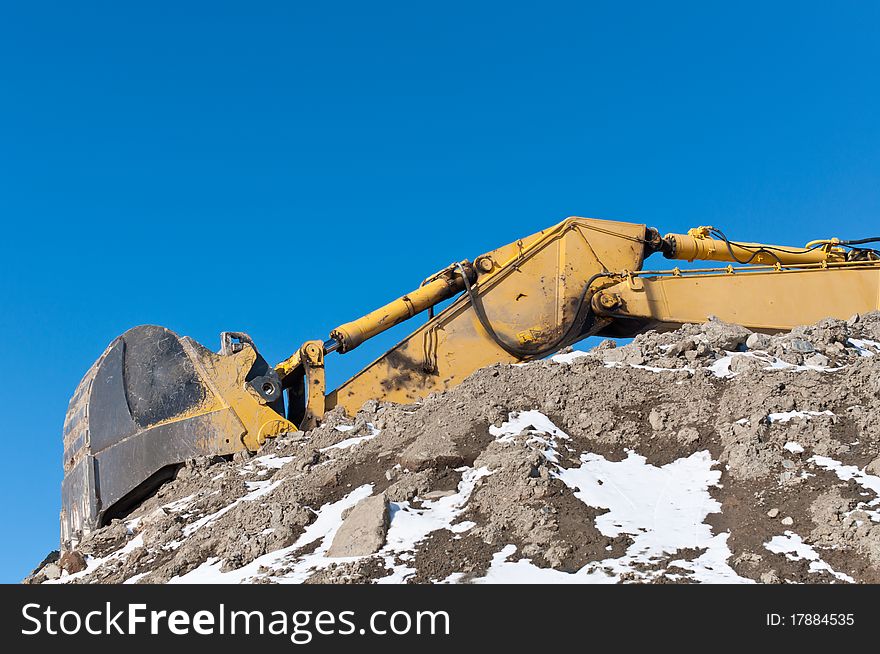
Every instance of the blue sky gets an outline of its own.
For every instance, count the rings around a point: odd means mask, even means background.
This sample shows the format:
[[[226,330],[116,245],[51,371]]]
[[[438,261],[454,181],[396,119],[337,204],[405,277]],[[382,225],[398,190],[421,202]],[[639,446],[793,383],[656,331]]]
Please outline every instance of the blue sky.
[[[0,581],[16,582],[57,545],[61,471],[61,430],[68,400],[81,376],[114,337],[135,324],[160,323],[215,348],[220,330],[247,330],[271,361],[283,359],[300,344],[408,290],[451,260],[474,256],[575,214],[645,222],[666,232],[712,223],[736,238],[800,244],[813,238],[873,236],[880,231],[880,110],[878,4],[860,3],[416,2],[386,3],[222,2],[78,3],[34,1],[0,8],[0,332],[2,336],[0,502]],[[400,330],[328,363],[331,384],[345,379],[400,336]]]

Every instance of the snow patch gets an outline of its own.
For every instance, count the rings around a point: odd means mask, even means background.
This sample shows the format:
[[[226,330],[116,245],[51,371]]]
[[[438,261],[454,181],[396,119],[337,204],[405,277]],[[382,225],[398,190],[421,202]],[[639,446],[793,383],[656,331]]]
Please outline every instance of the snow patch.
[[[857,350],[860,356],[866,357],[870,357],[874,356],[880,352],[880,342],[871,340],[850,338],[847,342]]]
[[[575,360],[584,357],[591,355],[587,352],[575,350],[564,354],[558,354],[550,357],[550,360],[557,363],[569,364]]]
[[[791,531],[787,531],[781,536],[775,536],[765,544],[765,548],[771,552],[785,555],[789,560],[796,561],[806,560],[810,562],[809,569],[811,573],[827,572],[840,580],[855,584],[855,579],[844,573],[836,572],[825,562],[821,558],[809,544],[805,543],[799,535]]]
[[[810,411],[794,411],[774,413],[771,413],[767,416],[771,423],[786,423],[794,419],[810,419],[819,416],[835,416],[833,412],[827,410],[822,412]]]
[[[873,522],[880,522],[880,476],[868,474],[864,469],[860,469],[856,466],[846,465],[829,457],[815,455],[808,461],[833,472],[843,481],[853,480],[864,489],[875,495],[875,499],[869,502],[860,502],[853,511],[861,510],[868,514]]]
[[[392,571],[389,576],[378,580],[377,583],[401,583],[414,573],[415,569],[395,562],[395,556],[403,561],[407,560],[406,554],[413,552],[418,544],[432,533],[444,529],[460,534],[476,525],[472,522],[453,523],[466,510],[468,501],[479,480],[491,474],[487,467],[458,469],[463,473],[456,493],[436,500],[423,502],[421,507],[415,507],[409,502],[390,502],[391,519],[385,545],[379,554],[385,557],[385,567]]]
[[[323,453],[337,449],[345,449],[349,448],[376,437],[381,432],[371,423],[366,423],[370,433],[363,436],[349,438],[329,446],[325,447],[319,450]],[[352,429],[339,429],[346,426],[342,425],[336,427],[337,430],[342,431],[349,431]]]
[[[688,572],[691,579],[701,582],[752,582],[739,576],[727,563],[731,553],[727,545],[728,533],[713,535],[711,526],[704,522],[708,514],[720,512],[722,506],[709,494],[709,488],[718,484],[722,472],[712,469],[715,464],[709,452],[701,451],[661,467],[648,464],[646,458],[628,449],[626,459],[614,463],[595,453],[580,454],[581,467],[566,469],[559,465],[557,439],[571,439],[540,411],[510,413],[509,420],[500,427],[489,426],[490,433],[500,442],[512,442],[515,435],[529,433],[528,443],[537,443],[545,448],[545,457],[556,466],[552,473],[574,491],[574,496],[590,507],[609,509],[595,520],[595,525],[603,535],[613,538],[625,534],[634,540],[623,557],[591,563],[574,574],[536,567],[529,559],[509,560],[517,549],[511,544],[494,555],[492,565],[482,581],[520,583],[604,583],[617,581],[626,572],[644,580],[662,575],[666,570],[644,572],[644,565],[654,565],[683,549],[703,550],[702,554],[691,561],[680,560],[670,564]]]
[[[255,458],[253,463],[269,469],[279,469],[294,459],[294,456],[280,457],[273,453],[267,455]]]
[[[212,523],[240,503],[253,501],[269,493],[282,483],[284,479],[271,481],[267,480],[266,481],[246,482],[249,492],[216,512],[203,517],[196,521],[184,527],[183,532],[184,537],[188,537],[203,527]]]

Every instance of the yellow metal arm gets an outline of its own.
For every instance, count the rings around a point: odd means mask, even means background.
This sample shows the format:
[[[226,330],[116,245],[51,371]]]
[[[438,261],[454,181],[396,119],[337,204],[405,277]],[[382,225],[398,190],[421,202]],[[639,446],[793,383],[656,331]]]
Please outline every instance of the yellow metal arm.
[[[356,320],[344,324],[331,331],[331,337],[340,344],[339,350],[344,353],[353,349],[368,339],[428,309],[460,292],[464,289],[464,279],[457,271],[456,266],[451,266],[438,273],[417,289]],[[459,264],[471,282],[477,278],[471,261],[464,261]]]
[[[846,253],[842,248],[836,247],[837,239],[810,242],[805,248],[754,243],[738,243],[710,237],[715,228],[709,227],[700,227],[689,230],[688,234],[668,234],[663,239],[668,248],[663,252],[667,258],[691,261],[697,260],[726,262],[756,265],[773,265],[777,263],[784,265],[792,265],[827,262],[844,261]]]
[[[880,308],[880,264],[853,263],[815,264],[797,268],[783,269],[773,266],[750,268],[729,268],[629,276],[626,280],[605,289],[593,297],[592,307],[597,314],[612,320],[636,320],[640,330],[655,329],[662,331],[676,329],[686,323],[703,323],[713,316],[724,321],[740,324],[754,330],[772,332],[789,330],[799,325],[811,324],[827,317],[846,318]]]

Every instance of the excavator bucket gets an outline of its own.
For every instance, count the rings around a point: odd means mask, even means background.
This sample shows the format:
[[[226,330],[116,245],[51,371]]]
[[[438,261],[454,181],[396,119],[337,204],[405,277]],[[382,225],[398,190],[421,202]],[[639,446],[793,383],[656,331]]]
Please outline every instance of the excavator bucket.
[[[231,455],[242,450],[256,451],[265,439],[297,429],[284,416],[284,403],[279,376],[259,354],[247,334],[223,332],[220,353],[214,353],[190,339],[158,326],[146,325],[133,328],[114,340],[83,378],[69,404],[63,432],[64,448],[61,525],[62,543],[69,544],[122,514],[174,474],[179,465],[194,457]]]

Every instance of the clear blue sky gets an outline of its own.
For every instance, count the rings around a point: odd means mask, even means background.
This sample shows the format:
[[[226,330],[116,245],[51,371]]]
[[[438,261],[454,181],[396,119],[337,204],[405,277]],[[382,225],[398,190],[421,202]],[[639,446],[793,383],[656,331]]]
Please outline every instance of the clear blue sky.
[[[0,8],[0,333],[2,337],[0,581],[17,581],[57,543],[61,472],[61,430],[68,399],[81,376],[113,338],[136,323],[160,323],[215,348],[220,330],[245,330],[275,362],[301,344],[413,287],[452,260],[470,257],[573,215],[634,220],[673,232],[703,223],[722,227],[733,237],[800,244],[814,237],[876,235],[880,230],[880,46],[877,3],[736,2],[651,3],[331,2],[46,2],[34,0]],[[329,363],[331,382],[340,382],[393,341],[389,336]]]

